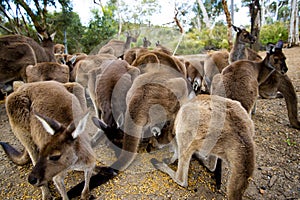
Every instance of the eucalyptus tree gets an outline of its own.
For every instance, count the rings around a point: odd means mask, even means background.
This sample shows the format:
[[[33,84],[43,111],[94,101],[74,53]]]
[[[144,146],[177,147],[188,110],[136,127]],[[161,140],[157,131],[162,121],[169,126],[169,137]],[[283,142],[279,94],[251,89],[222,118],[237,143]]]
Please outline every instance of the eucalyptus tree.
[[[82,41],[81,42],[86,27],[81,24],[80,18],[78,14],[74,12],[68,12],[66,13],[62,11],[61,12],[57,12],[51,13],[48,14],[48,21],[55,26],[56,36],[55,34],[55,39],[56,43],[59,43],[64,44],[67,49],[66,53],[70,53],[71,54],[77,52],[82,52],[84,48]]]
[[[70,0],[10,0],[0,0],[0,11],[1,15],[6,19],[1,21],[0,27],[9,33],[13,33],[24,34],[30,35],[30,30],[28,29],[32,26],[35,28],[37,32],[45,32],[43,31],[54,29],[48,21],[47,22],[49,8],[56,8],[60,5],[67,12],[72,11]]]
[[[298,45],[299,45],[300,41],[299,43],[299,5],[297,4],[297,0],[292,0],[290,1],[291,11],[290,23],[289,34],[289,38],[288,40],[289,46]]]

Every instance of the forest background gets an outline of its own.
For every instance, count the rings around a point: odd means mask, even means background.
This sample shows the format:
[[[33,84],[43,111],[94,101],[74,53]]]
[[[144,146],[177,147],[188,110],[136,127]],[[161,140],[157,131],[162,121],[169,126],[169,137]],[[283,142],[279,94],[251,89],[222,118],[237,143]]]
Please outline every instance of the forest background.
[[[209,50],[230,49],[231,47],[234,34],[230,24],[234,24],[232,16],[239,11],[234,0],[228,2],[225,0],[216,0],[174,1],[174,18],[170,22],[160,25],[156,25],[150,20],[150,16],[157,15],[161,10],[161,5],[159,0],[136,0],[134,4],[129,3],[124,0],[93,0],[95,7],[89,11],[92,13],[88,23],[82,25],[79,14],[73,11],[73,0],[0,0],[0,35],[15,34],[25,35],[34,38],[38,40],[36,32],[47,31],[50,33],[56,32],[55,42],[64,44],[67,48],[67,53],[71,54],[78,52],[93,54],[103,45],[113,38],[122,40],[126,40],[126,33],[135,34],[139,34],[139,40],[132,46],[142,46],[143,38],[146,37],[151,42],[153,47],[158,40],[161,44],[173,50],[177,49],[176,54],[196,54],[205,52]],[[295,45],[299,45],[299,11],[300,1],[294,0],[243,0],[238,2],[244,8],[249,8],[249,13],[244,13],[249,19],[249,25],[244,25],[251,33],[257,37],[258,41],[252,48],[256,50],[262,50],[266,44],[270,42],[275,43],[279,40],[283,40],[286,45],[290,47]],[[225,13],[226,20],[217,17]]]

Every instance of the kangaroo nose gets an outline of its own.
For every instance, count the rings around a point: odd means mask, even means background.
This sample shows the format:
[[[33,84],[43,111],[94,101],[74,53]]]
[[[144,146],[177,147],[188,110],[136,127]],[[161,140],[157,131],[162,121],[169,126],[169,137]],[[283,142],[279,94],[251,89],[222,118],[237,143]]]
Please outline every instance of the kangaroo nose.
[[[33,185],[37,184],[38,180],[37,178],[30,174],[28,178],[28,182]]]

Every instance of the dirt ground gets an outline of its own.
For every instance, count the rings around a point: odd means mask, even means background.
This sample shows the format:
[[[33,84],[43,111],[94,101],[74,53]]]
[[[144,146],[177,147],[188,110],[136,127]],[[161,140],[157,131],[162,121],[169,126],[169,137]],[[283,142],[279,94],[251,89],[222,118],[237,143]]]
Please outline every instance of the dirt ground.
[[[275,99],[259,99],[257,105],[257,112],[252,118],[255,124],[256,162],[256,166],[253,178],[249,186],[244,195],[244,199],[273,199],[284,200],[300,199],[300,131],[290,127],[287,114],[285,103],[283,98]],[[199,164],[198,160],[192,160],[189,172],[189,186],[185,188],[179,186],[167,175],[154,169],[150,163],[150,159],[155,157],[161,160],[165,157],[171,156],[167,148],[150,153],[140,153],[130,168],[120,174],[111,180],[95,189],[90,193],[98,199],[218,199],[226,199],[226,186],[229,173],[226,164],[223,165],[222,186],[220,191],[215,191],[215,182],[212,174]],[[32,165],[18,166],[8,159],[1,147],[0,150],[0,199],[41,199],[41,193],[39,189],[32,186],[26,181]],[[297,92],[299,100],[300,94],[300,47],[295,47],[290,49],[284,49],[289,69],[288,75],[292,80]],[[0,106],[0,141],[8,142],[21,150],[20,144],[11,131],[3,102]],[[114,161],[114,153],[103,142],[96,147],[99,164],[108,165]],[[83,172],[70,172],[66,180],[66,184],[68,189],[83,180]],[[95,127],[91,123],[88,130],[91,134],[95,133]],[[54,196],[58,196],[57,192],[53,188]]]

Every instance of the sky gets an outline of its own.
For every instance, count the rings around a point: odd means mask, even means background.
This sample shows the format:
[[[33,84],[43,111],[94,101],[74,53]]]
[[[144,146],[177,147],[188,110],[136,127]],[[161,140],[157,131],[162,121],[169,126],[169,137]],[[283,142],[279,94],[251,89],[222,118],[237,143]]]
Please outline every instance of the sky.
[[[161,6],[161,14],[156,14],[152,16],[151,20],[152,24],[156,25],[160,25],[168,23],[173,21],[174,13],[174,3],[176,2],[185,1],[187,0],[157,0]],[[81,18],[81,22],[83,25],[87,25],[92,16],[90,10],[94,8],[98,8],[99,6],[94,4],[92,0],[72,0],[73,4],[73,11],[79,14],[80,18]],[[236,26],[245,25],[250,25],[249,10],[248,8],[241,8],[240,3],[238,0],[237,5],[240,9],[239,12],[234,14],[234,23]],[[126,3],[134,2],[136,0],[127,0]],[[218,17],[222,19],[225,21],[225,15],[221,16]],[[102,4],[103,3],[107,2],[104,0],[104,1],[102,0]],[[228,4],[230,3],[229,1]]]

